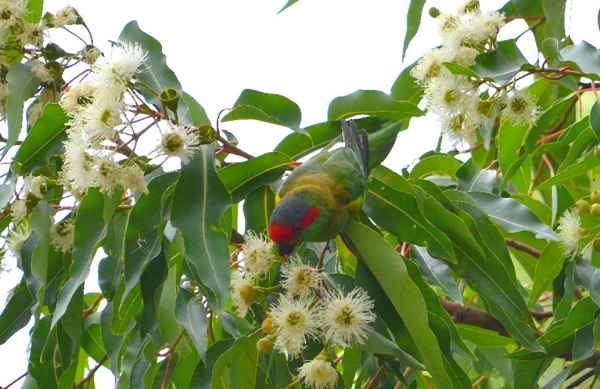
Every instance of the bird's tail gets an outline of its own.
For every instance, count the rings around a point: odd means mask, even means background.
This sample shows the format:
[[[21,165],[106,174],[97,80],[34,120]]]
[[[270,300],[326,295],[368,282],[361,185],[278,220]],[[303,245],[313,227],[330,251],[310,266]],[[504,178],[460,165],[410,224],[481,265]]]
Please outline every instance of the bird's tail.
[[[360,136],[356,124],[352,119],[348,121],[342,121],[342,131],[345,144],[345,147],[351,149],[357,156],[362,166],[365,178],[368,177],[369,165],[369,146],[367,133],[363,128],[360,133]]]

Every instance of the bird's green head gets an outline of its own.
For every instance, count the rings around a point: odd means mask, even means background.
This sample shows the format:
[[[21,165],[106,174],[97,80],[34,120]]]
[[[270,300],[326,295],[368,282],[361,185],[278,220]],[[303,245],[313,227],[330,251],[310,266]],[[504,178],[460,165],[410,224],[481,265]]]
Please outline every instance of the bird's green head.
[[[312,226],[321,212],[319,207],[310,204],[306,199],[299,195],[295,194],[290,194],[282,199],[275,208],[271,216],[269,224],[269,234],[271,239],[277,244],[280,255],[291,255],[294,249],[295,244],[303,240],[302,237],[307,230]]]

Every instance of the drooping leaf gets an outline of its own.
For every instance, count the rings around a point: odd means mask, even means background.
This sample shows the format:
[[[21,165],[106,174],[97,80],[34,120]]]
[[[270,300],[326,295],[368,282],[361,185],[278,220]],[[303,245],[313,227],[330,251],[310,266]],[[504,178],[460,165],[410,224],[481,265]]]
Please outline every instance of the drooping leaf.
[[[8,130],[8,137],[5,148],[2,153],[4,155],[17,141],[21,132],[23,123],[23,111],[25,102],[36,94],[40,85],[40,81],[32,71],[32,65],[29,63],[15,63],[10,68],[6,78],[8,93],[6,111]]]
[[[231,206],[231,196],[217,174],[214,163],[214,156],[215,144],[199,147],[189,162],[182,167],[179,179],[175,188],[171,213],[171,223],[182,233],[185,249],[185,255],[190,265],[195,272],[189,276],[206,285],[214,293],[219,309],[224,308],[228,296],[230,275],[229,270],[229,255],[227,247],[227,236],[219,227],[219,221],[222,215]]]
[[[531,65],[527,61],[517,46],[515,39],[498,42],[496,50],[476,56],[476,64],[471,67],[478,76],[490,79],[500,84],[503,84],[509,81],[521,70]]]
[[[416,178],[414,179],[425,178],[432,175],[439,175],[454,178],[457,170],[461,167],[462,163],[456,159],[447,155],[441,154],[436,155],[431,155],[419,160],[411,170],[410,174],[410,178]]]
[[[596,80],[600,79],[600,53],[598,49],[584,40],[574,45],[564,47],[560,52],[560,59],[575,69],[579,70],[587,76]]]
[[[105,205],[112,203],[101,194],[97,188],[90,188],[87,193],[81,201],[75,220],[74,241],[72,256],[73,261],[69,270],[69,278],[58,294],[56,309],[52,321],[53,327],[66,311],[67,307],[75,292],[85,281],[88,276],[96,245],[106,234],[107,223],[104,217],[104,212],[114,213],[117,203],[111,204],[110,209],[105,209]]]
[[[411,252],[412,256],[418,264],[424,277],[426,278],[430,285],[438,286],[443,290],[445,294],[452,298],[455,302],[462,302],[462,297],[455,279],[451,275],[449,266],[445,262],[432,257],[429,254],[424,248],[417,246],[413,246]]]
[[[402,54],[402,59],[404,59],[406,52],[411,41],[418,32],[421,21],[421,16],[425,2],[424,0],[414,0],[410,2],[407,14],[406,28],[406,32],[403,45]]]
[[[221,355],[215,364],[212,376],[212,383],[210,387],[216,389],[225,389],[229,388],[252,389],[256,388],[256,371],[258,367],[258,351],[256,348],[256,342],[261,338],[260,334],[249,337],[241,337],[236,340],[232,348]]]
[[[532,308],[544,291],[548,290],[554,280],[559,274],[562,268],[564,259],[562,249],[558,242],[550,242],[545,248],[537,262],[534,276],[532,289],[529,298],[528,306]]]
[[[270,216],[275,206],[275,194],[267,184],[251,191],[245,199],[243,208],[245,223],[245,231],[251,230],[257,233],[260,233],[266,231],[269,223]]]
[[[186,329],[188,334],[191,338],[196,349],[204,360],[206,358],[206,349],[207,345],[206,341],[207,321],[204,306],[199,298],[189,291],[183,288],[179,288],[177,296],[175,311],[176,320]]]
[[[12,172],[21,175],[26,175],[31,173],[37,169],[47,165],[50,157],[64,153],[64,147],[63,142],[67,139],[66,128],[66,124],[68,118],[62,109],[59,104],[48,104],[44,109],[42,116],[35,122],[28,135],[20,146],[13,160]]]
[[[428,314],[425,302],[418,288],[409,276],[403,261],[397,252],[382,238],[369,228],[352,221],[346,226],[345,230],[366,264],[373,273],[391,301],[410,333],[421,353],[430,372],[439,387],[460,387],[461,378],[450,375],[445,369],[442,351],[432,330],[429,326]]]
[[[277,13],[281,13],[282,12],[297,2],[299,0],[288,0],[281,10]]]
[[[182,87],[175,73],[167,66],[166,57],[162,51],[162,46],[160,42],[140,29],[137,21],[130,21],[123,29],[119,37],[119,41],[137,44],[146,51],[147,55],[143,63],[139,68],[144,70],[139,72],[135,76],[145,85],[140,85],[138,88],[146,101],[162,110],[163,104],[161,100],[158,96],[164,91],[169,89],[175,91],[179,97],[183,94]],[[191,123],[191,120],[188,108],[186,104],[178,104],[176,115],[187,123]]]
[[[352,117],[358,115],[367,115],[395,120],[399,120],[414,117],[422,116],[425,113],[419,109],[415,104],[405,101],[395,101],[388,95],[380,91],[374,90],[359,90],[346,96],[337,97],[331,101],[328,110],[328,120],[340,120]]]
[[[536,238],[554,241],[558,241],[559,238],[555,232],[543,222],[525,206],[519,203],[515,199],[500,197],[489,193],[479,192],[472,192],[468,194],[474,199],[478,206],[484,210],[490,217],[495,222],[505,230],[510,233],[522,231],[528,231],[534,234]]]
[[[395,81],[391,88],[390,95],[393,100],[400,101],[408,101],[414,104],[418,104],[421,100],[423,95],[423,89],[418,86],[415,78],[411,76],[411,71],[418,62],[417,60],[415,62],[403,69]]]
[[[300,109],[296,103],[285,97],[277,94],[265,93],[250,89],[244,89],[229,113],[222,118],[223,122],[238,120],[256,120],[287,127],[296,132],[305,133],[300,127],[301,119],[301,113]]]
[[[18,331],[27,325],[31,317],[31,309],[37,301],[28,289],[24,277],[16,288],[15,287],[14,293],[10,298],[0,314],[0,345],[5,343],[9,339]]]

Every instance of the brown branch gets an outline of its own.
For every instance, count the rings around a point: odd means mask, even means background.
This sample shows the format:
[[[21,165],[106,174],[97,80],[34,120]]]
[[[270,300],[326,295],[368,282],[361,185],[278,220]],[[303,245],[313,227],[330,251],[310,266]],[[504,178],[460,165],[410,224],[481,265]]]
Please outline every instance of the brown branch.
[[[234,154],[243,157],[247,159],[251,159],[255,157],[252,155],[240,149],[225,139],[220,135],[217,135],[217,137],[218,141],[222,143],[225,148],[229,150],[231,154]]]
[[[108,356],[104,356],[88,373],[84,379],[77,383],[76,384],[77,388],[85,383],[89,382],[94,375],[101,366],[108,360]]]
[[[518,241],[514,240],[510,238],[505,238],[505,241],[507,245],[516,249],[517,250],[522,251],[531,255],[537,258],[540,258],[541,254],[541,252],[533,247],[530,246]]]
[[[377,388],[385,373],[385,369],[383,365],[382,365],[376,373],[375,375],[369,384],[365,389],[372,389]]]
[[[446,300],[447,299],[440,298],[439,300],[441,305],[448,313],[451,317],[454,323],[461,324],[467,324],[494,331],[504,336],[510,336],[500,321],[494,318],[486,312],[482,310]]]
[[[103,299],[104,298],[102,293],[101,293],[90,306],[86,309],[82,311],[82,320],[83,320],[92,313],[98,305]]]

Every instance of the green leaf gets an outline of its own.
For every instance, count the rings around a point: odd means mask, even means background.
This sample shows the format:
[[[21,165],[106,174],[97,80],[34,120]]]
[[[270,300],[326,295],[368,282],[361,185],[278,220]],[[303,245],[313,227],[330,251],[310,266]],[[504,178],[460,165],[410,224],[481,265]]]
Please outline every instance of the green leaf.
[[[191,338],[196,349],[205,361],[206,358],[206,351],[207,345],[206,341],[207,321],[204,305],[198,296],[183,288],[178,289],[175,310],[175,316],[177,321],[186,329],[188,334]]]
[[[597,305],[600,306],[600,269],[592,265],[588,262],[580,259],[575,260],[575,275],[576,283],[582,286],[589,292],[590,296]]]
[[[425,301],[418,287],[409,276],[404,262],[398,253],[380,236],[369,228],[350,220],[345,230],[366,264],[378,281],[391,301],[421,353],[429,372],[432,376],[437,386],[443,388],[459,387],[456,377],[450,376],[444,367],[444,358],[435,334],[429,326],[429,316]]]
[[[140,281],[140,286],[141,298],[143,302],[143,310],[139,321],[140,325],[140,335],[143,336],[155,330],[157,326],[157,307],[159,303],[162,292],[162,287],[167,276],[167,259],[162,249],[160,254],[152,260],[142,274]],[[139,299],[135,302],[139,305]]]
[[[248,160],[244,162],[232,164],[220,170],[219,171],[219,177],[229,192],[231,193],[232,201],[236,203],[242,200],[253,190],[261,186],[269,184],[280,178],[287,169],[293,162],[285,154],[277,152],[271,152]]]
[[[511,120],[502,120],[500,126],[496,140],[498,151],[498,161],[502,172],[508,172],[510,167],[519,159],[519,151],[523,143],[525,137],[531,126],[529,122],[516,124]],[[527,183],[522,182],[516,178],[521,177],[515,174],[512,179],[520,193],[527,193],[528,187]]]
[[[526,347],[535,350],[540,350],[531,327],[533,323],[530,313],[518,289],[515,272],[503,238],[496,228],[480,209],[470,203],[466,194],[456,191],[445,191],[456,194],[452,203],[440,193],[435,185],[421,180],[417,188],[425,216],[431,223],[445,233],[453,245],[459,263],[450,265],[454,272],[469,282],[480,297],[486,301],[490,313],[500,321],[511,335]],[[452,212],[448,209],[453,203],[464,211],[456,209]],[[466,201],[457,201],[456,197],[462,193]],[[421,187],[425,188],[427,192],[422,191]]]
[[[444,62],[443,64],[452,74],[461,75],[474,78],[480,78],[473,70],[469,68],[456,63],[450,62]]]
[[[432,286],[437,286],[441,288],[443,292],[457,302],[462,302],[462,296],[455,280],[451,275],[449,266],[445,262],[432,257],[428,253],[425,248],[417,246],[413,246],[411,252],[412,258],[415,259],[423,275]]]
[[[367,115],[395,120],[399,120],[412,117],[421,116],[425,114],[414,104],[407,101],[395,101],[388,95],[380,91],[374,90],[358,90],[348,95],[334,98],[331,102],[328,109],[328,120],[340,120],[352,117],[358,115]]]
[[[576,334],[580,331],[587,331],[586,327],[593,327],[595,319],[595,315],[599,308],[591,298],[587,297],[577,302],[565,320],[556,322],[545,334],[540,340],[540,344],[545,348],[546,353],[534,352],[527,350],[520,350],[507,355],[509,358],[520,359],[536,359],[552,357],[556,357],[564,353],[572,350]]]
[[[456,171],[455,175],[460,188],[467,192],[486,192],[497,193],[500,181],[495,172],[487,169],[479,169],[475,164],[472,159],[471,159],[466,162]]]
[[[556,174],[536,187],[535,190],[540,190],[549,188],[549,187],[558,185],[568,180],[586,173],[600,164],[600,159],[595,157],[593,150],[591,150],[582,160],[567,167],[561,172]]]
[[[54,355],[57,347],[57,326],[51,327],[52,316],[45,316],[37,322],[33,329],[31,337],[31,342],[29,359],[28,372],[37,382],[39,387],[51,389],[58,388],[58,380],[57,371],[55,371]]]
[[[191,124],[197,127],[204,125],[211,125],[210,119],[208,117],[205,110],[192,96],[185,92],[182,92],[181,97],[182,101],[187,105],[189,111],[189,115],[191,120]]]
[[[404,40],[402,52],[402,60],[404,60],[405,55],[409,45],[412,40],[417,33],[421,22],[421,15],[425,4],[425,0],[411,0],[409,6],[407,14],[406,25],[406,34]]]
[[[497,49],[491,52],[480,54],[476,59],[476,64],[471,67],[475,73],[481,77],[490,79],[499,84],[504,84],[511,80],[520,70],[530,65],[517,46],[515,39],[498,42]]]
[[[567,0],[555,0],[553,1],[544,1],[542,4],[544,11],[544,15],[546,18],[546,22],[544,26],[544,34],[545,38],[550,38],[563,39],[565,36],[565,12]]]
[[[124,265],[124,275],[127,287],[124,294],[125,296],[138,284],[142,273],[148,263],[160,253],[161,248],[159,231],[156,227],[163,221],[162,206],[163,196],[169,187],[173,185],[178,179],[178,173],[170,173],[154,177],[148,184],[148,194],[139,196],[130,214],[125,235],[123,267]]]
[[[158,95],[165,90],[171,89],[177,92],[180,97],[183,93],[181,84],[173,71],[167,66],[166,57],[162,51],[162,45],[157,40],[140,29],[137,21],[130,21],[123,29],[119,37],[119,41],[135,44],[136,43],[148,53],[144,61],[139,68],[144,70],[139,72],[135,76],[145,85],[138,85],[138,89],[143,95],[145,100],[150,103],[161,109],[163,105]],[[187,122],[191,122],[188,107],[184,104],[178,104],[177,116]]]
[[[300,127],[301,119],[301,111],[297,104],[286,97],[276,94],[265,93],[250,89],[244,89],[233,107],[227,115],[223,117],[222,122],[237,120],[256,120],[286,127],[291,129],[296,132],[305,133]]]
[[[418,201],[412,194],[396,190],[372,176],[370,183],[367,197],[363,208],[369,217],[378,225],[396,236],[401,240],[409,243],[428,248],[434,257],[441,258],[451,262],[455,260],[451,243],[446,236],[428,222],[423,216],[419,208]]]
[[[264,186],[257,188],[248,194],[244,202],[243,208],[245,223],[245,231],[253,230],[257,233],[265,232],[268,227],[270,216],[275,206],[275,194],[268,185],[264,185]]]
[[[15,63],[10,68],[6,77],[8,92],[6,111],[8,130],[8,137],[6,146],[1,154],[4,155],[17,141],[22,129],[23,121],[23,111],[25,102],[36,94],[40,85],[40,81],[32,71],[30,63]]]
[[[31,309],[37,301],[31,293],[26,283],[24,277],[19,284],[14,290],[14,292],[3,309],[0,315],[0,345],[3,344],[13,336],[18,331],[23,328],[28,324],[31,317]]]
[[[364,345],[364,349],[369,352],[376,354],[387,354],[396,357],[400,363],[409,367],[420,370],[426,370],[426,367],[410,355],[402,350],[394,343],[375,331],[371,331]]]
[[[220,356],[215,365],[212,374],[212,383],[210,387],[214,389],[226,389],[230,388],[249,389],[254,389],[256,386],[256,373],[259,361],[256,343],[262,336],[261,333],[250,337],[242,337],[237,339],[231,348]]]
[[[282,12],[297,2],[299,0],[288,0],[281,10],[277,12],[280,13]]]
[[[420,179],[432,175],[448,176],[454,178],[456,171],[463,165],[460,161],[452,157],[445,154],[438,155],[433,155],[420,159],[418,163],[413,167],[410,173],[410,178]]]
[[[589,77],[596,80],[600,79],[600,53],[598,49],[584,40],[576,44],[565,47],[560,51],[559,59],[575,69],[580,71]]]
[[[502,347],[515,346],[516,342],[511,338],[500,335],[497,332],[479,327],[465,324],[457,324],[457,329],[462,339],[466,340],[478,346],[485,347]]]
[[[403,128],[403,122],[400,121],[394,122],[386,126],[380,130],[368,136],[369,150],[369,169],[373,169],[381,164],[387,157],[395,144],[398,134]]]
[[[219,221],[224,212],[231,206],[231,196],[217,174],[214,162],[214,154],[215,144],[199,147],[189,162],[182,166],[180,176],[175,188],[171,216],[172,225],[180,230],[183,237],[185,252],[185,256],[194,272],[188,276],[206,285],[215,295],[219,310],[223,309],[228,298],[230,274],[229,269],[229,254],[227,244],[227,235],[219,227]]]
[[[550,242],[543,251],[537,262],[534,276],[532,289],[529,296],[528,307],[533,308],[537,301],[544,291],[549,290],[554,280],[560,273],[562,269],[564,260],[561,245],[557,242]]]
[[[329,121],[327,122],[319,123],[305,128],[306,134],[298,133],[292,133],[284,138],[276,147],[274,151],[283,153],[293,160],[296,160],[316,150],[325,146],[341,134],[341,124],[336,121]]]
[[[557,234],[526,207],[515,200],[511,198],[500,197],[489,193],[479,192],[472,192],[468,194],[474,199],[478,206],[486,212],[492,220],[505,230],[510,233],[522,231],[528,231],[534,234],[536,238],[557,241],[559,240]]]
[[[393,100],[400,101],[407,101],[417,105],[420,102],[424,93],[422,88],[418,86],[415,78],[411,74],[412,70],[420,60],[415,61],[415,62],[403,69],[395,81],[391,88],[390,95]]]
[[[105,236],[107,228],[107,224],[103,216],[105,209],[105,202],[108,203],[107,198],[99,192],[98,188],[90,188],[81,201],[75,220],[74,237],[74,243],[72,255],[72,264],[68,271],[69,278],[61,289],[58,295],[55,313],[52,319],[53,327],[66,311],[68,305],[77,289],[84,283],[89,273],[90,266],[94,255],[96,246],[101,239]],[[111,213],[114,213],[117,204],[113,205]]]
[[[42,167],[47,166],[50,157],[64,153],[64,147],[63,142],[67,140],[66,125],[68,118],[62,109],[59,104],[47,104],[42,115],[35,123],[19,148],[14,158],[12,168],[13,172],[19,175],[27,175]]]

